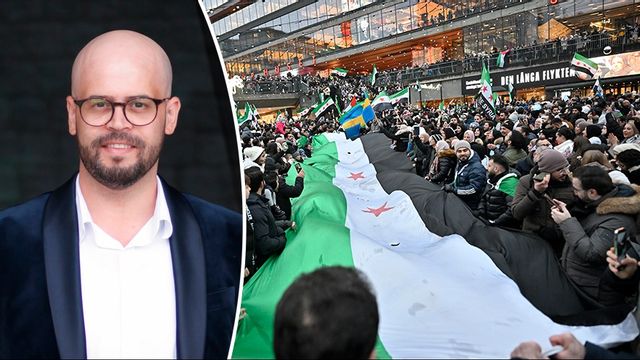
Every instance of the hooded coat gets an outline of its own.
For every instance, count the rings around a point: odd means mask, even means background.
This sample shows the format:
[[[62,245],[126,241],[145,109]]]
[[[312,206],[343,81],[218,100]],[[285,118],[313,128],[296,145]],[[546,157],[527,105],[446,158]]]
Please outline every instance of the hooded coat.
[[[599,286],[602,275],[607,270],[606,251],[613,245],[614,237],[614,232],[617,228],[624,227],[627,233],[635,236],[637,230],[636,218],[640,212],[640,186],[617,185],[613,190],[594,202],[577,204],[571,211],[572,217],[559,224],[561,230],[566,242],[562,254],[561,262],[569,277],[581,288],[598,301],[602,302],[602,297],[599,291]]]

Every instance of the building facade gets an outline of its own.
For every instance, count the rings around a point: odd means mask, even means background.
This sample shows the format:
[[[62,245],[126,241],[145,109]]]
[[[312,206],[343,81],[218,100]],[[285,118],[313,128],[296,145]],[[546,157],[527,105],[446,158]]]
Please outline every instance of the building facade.
[[[478,78],[482,63],[489,64],[495,82],[497,77],[511,79],[521,96],[543,98],[589,87],[588,83],[578,81],[570,76],[563,79],[540,77],[539,81],[514,81],[526,78],[526,72],[533,67],[540,67],[536,71],[557,73],[552,68],[564,69],[576,51],[588,57],[612,56],[601,61],[607,62],[616,61],[618,66],[635,69],[635,56],[615,56],[638,51],[638,20],[640,16],[640,0],[375,0],[301,0],[239,1],[233,12],[212,22],[230,76],[281,75],[290,70],[295,74],[319,74],[327,76],[332,68],[345,68],[351,73],[370,73],[374,63],[380,73],[380,86],[387,81],[400,81],[406,84],[418,82],[439,87],[438,91],[423,90],[425,100],[472,96],[477,90],[467,83]],[[615,91],[638,90],[637,70],[618,76],[612,71],[606,81]],[[204,5],[213,11],[233,1],[205,0]],[[497,67],[498,53],[508,50],[504,67]],[[515,75],[519,72],[524,72],[521,78]]]

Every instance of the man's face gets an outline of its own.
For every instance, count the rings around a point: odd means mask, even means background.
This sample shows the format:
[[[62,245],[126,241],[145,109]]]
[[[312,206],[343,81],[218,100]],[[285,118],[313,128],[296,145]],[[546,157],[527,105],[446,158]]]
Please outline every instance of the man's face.
[[[67,96],[67,104],[69,133],[77,138],[81,162],[80,169],[81,175],[85,170],[92,177],[103,185],[114,190],[127,188],[135,183],[152,169],[156,170],[164,135],[172,134],[177,124],[177,118],[180,107],[180,99],[173,97],[157,105],[157,114],[154,121],[144,126],[134,126],[125,118],[123,106],[114,106],[113,118],[103,126],[91,126],[84,122],[79,107],[74,103],[74,99],[84,99],[97,96],[103,97],[113,102],[125,102],[132,98],[141,96],[158,99],[163,99],[169,97],[166,78],[158,75],[164,70],[157,59],[147,53],[143,54],[138,50],[132,50],[126,46],[114,46],[105,39],[101,44],[92,48],[85,53],[84,60],[74,70],[73,97]],[[134,41],[130,46],[141,45]]]
[[[555,116],[560,114],[560,108],[558,107],[553,107],[552,110],[552,114]]]
[[[491,128],[489,123],[484,123],[483,125],[483,129],[485,132],[489,130]]]
[[[460,148],[456,150],[456,155],[459,161],[463,162],[468,160],[470,156],[470,149],[466,148]]]
[[[507,137],[510,134],[511,130],[506,126],[501,126],[500,131],[503,136],[503,137]]]
[[[559,182],[565,182],[569,175],[569,167],[567,167],[562,169],[554,171],[551,174],[551,178]]]
[[[583,189],[581,182],[578,178],[573,178],[572,181],[573,192],[576,197],[582,201],[586,203],[592,202],[593,200],[589,197],[586,189]]]

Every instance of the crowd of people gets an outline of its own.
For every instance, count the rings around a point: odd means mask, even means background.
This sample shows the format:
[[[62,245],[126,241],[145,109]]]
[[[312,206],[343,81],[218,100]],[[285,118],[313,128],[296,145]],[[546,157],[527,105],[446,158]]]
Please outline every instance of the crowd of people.
[[[414,163],[416,175],[454,194],[465,203],[477,218],[489,225],[532,232],[550,244],[571,281],[602,306],[615,306],[636,301],[640,274],[636,272],[638,255],[635,249],[640,213],[640,134],[636,124],[640,123],[640,94],[630,93],[615,96],[557,99],[546,101],[520,100],[498,106],[495,118],[490,118],[472,104],[449,103],[444,109],[415,106],[403,101],[376,113],[376,118],[360,133],[379,132],[388,136],[391,148],[406,155]],[[295,185],[289,185],[283,180],[291,167],[313,155],[312,137],[327,132],[341,131],[336,109],[331,108],[318,117],[281,114],[275,123],[248,122],[241,128],[246,180],[249,223],[253,232],[249,247],[247,275],[251,276],[268,257],[280,253],[286,245],[285,229],[296,226],[291,221],[291,199],[299,196],[304,187],[304,170],[298,170]],[[313,88],[335,99],[344,110],[351,98],[374,98],[379,91],[386,90],[388,94],[399,89],[401,84],[385,89],[371,86],[367,76],[356,77],[316,79]],[[610,254],[623,249],[627,255],[619,258]],[[612,248],[616,237],[619,241],[617,250]]]

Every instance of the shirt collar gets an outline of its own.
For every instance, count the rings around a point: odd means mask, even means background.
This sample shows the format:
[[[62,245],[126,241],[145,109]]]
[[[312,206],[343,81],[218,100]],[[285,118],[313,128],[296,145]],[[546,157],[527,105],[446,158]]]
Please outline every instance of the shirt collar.
[[[157,175],[157,190],[155,207],[154,212],[150,220],[153,231],[153,239],[167,239],[172,235],[173,229],[170,215],[162,183]],[[77,176],[75,181],[76,193],[76,204],[78,220],[78,225],[79,243],[83,242],[88,232],[93,230],[94,223],[81,190],[79,183],[79,176]]]

